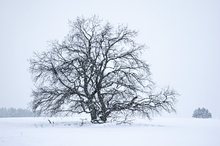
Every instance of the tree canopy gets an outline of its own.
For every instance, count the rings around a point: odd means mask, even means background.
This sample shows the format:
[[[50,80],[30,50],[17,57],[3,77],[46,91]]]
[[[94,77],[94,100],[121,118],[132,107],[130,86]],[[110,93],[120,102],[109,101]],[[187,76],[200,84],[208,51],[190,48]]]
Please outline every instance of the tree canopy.
[[[40,53],[35,53],[34,57],[30,60],[30,70],[33,76],[36,87],[33,92],[33,110],[43,113],[52,114],[56,114],[62,112],[70,114],[75,113],[88,113],[91,117],[91,122],[96,123],[101,123],[106,122],[109,117],[113,114],[119,114],[123,112],[134,115],[139,114],[145,115],[149,118],[152,113],[164,110],[168,112],[175,111],[174,107],[176,92],[167,88],[155,93],[154,89],[155,85],[150,77],[151,73],[148,64],[140,58],[141,54],[146,46],[136,43],[135,39],[137,35],[137,32],[121,25],[117,27],[113,27],[110,23],[104,23],[97,16],[89,18],[78,18],[70,23],[70,32],[62,42],[56,41],[51,43],[50,48]]]

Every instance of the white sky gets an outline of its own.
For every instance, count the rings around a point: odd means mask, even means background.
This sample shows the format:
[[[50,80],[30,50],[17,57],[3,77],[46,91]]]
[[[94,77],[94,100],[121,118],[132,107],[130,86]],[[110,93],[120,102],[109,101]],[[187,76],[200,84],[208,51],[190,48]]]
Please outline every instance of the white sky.
[[[212,112],[214,117],[220,117],[220,97],[219,93],[220,87],[220,22],[220,1],[208,0],[139,0],[132,1],[126,0],[113,0],[109,1],[99,0],[59,0],[35,0],[37,1],[23,0],[16,1],[8,0],[0,0],[0,107],[27,107],[32,98],[30,97],[32,88],[32,83],[30,74],[28,69],[29,67],[28,59],[30,59],[34,51],[41,51],[47,48],[47,42],[51,40],[57,39],[61,40],[68,33],[68,20],[72,20],[79,16],[88,16],[97,15],[113,24],[126,24],[131,28],[139,31],[139,42],[146,44],[149,48],[143,56],[151,65],[152,79],[161,87],[169,86],[177,90],[182,95],[178,97],[177,111],[177,115],[190,117],[194,109],[200,106],[204,106]]]

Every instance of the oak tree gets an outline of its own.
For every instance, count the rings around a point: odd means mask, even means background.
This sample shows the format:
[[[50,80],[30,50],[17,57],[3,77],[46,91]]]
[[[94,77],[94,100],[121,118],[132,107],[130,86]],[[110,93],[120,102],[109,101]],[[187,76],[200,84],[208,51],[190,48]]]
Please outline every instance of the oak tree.
[[[170,112],[175,111],[174,107],[176,92],[167,88],[155,93],[154,88],[155,86],[150,77],[149,65],[140,58],[142,51],[146,46],[138,44],[135,40],[137,32],[121,25],[117,27],[113,27],[110,23],[105,23],[95,16],[90,18],[78,18],[74,21],[70,23],[71,30],[62,42],[54,41],[49,49],[40,53],[35,53],[34,57],[30,60],[30,70],[33,76],[36,87],[33,92],[33,110],[41,113],[52,114],[56,114],[61,112],[70,113],[86,113],[90,114],[92,123],[105,123],[112,114],[124,112],[128,114],[139,114],[146,115],[149,119],[152,112],[160,112],[163,110]]]

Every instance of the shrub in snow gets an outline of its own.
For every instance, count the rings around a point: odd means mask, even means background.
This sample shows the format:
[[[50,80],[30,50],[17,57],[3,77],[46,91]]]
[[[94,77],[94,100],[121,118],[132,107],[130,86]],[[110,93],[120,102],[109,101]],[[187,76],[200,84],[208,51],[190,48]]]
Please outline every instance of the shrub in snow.
[[[194,109],[193,116],[191,117],[198,118],[212,118],[212,114],[207,110],[209,109],[205,109],[203,106],[203,108],[199,108],[195,110]]]

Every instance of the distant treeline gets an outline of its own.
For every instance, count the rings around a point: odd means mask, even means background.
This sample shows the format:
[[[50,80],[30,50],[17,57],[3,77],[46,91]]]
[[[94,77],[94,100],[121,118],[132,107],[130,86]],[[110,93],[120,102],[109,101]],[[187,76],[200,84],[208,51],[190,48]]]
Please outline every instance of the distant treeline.
[[[0,117],[34,117],[35,115],[32,111],[25,109],[19,108],[15,109],[17,108],[0,108]]]

